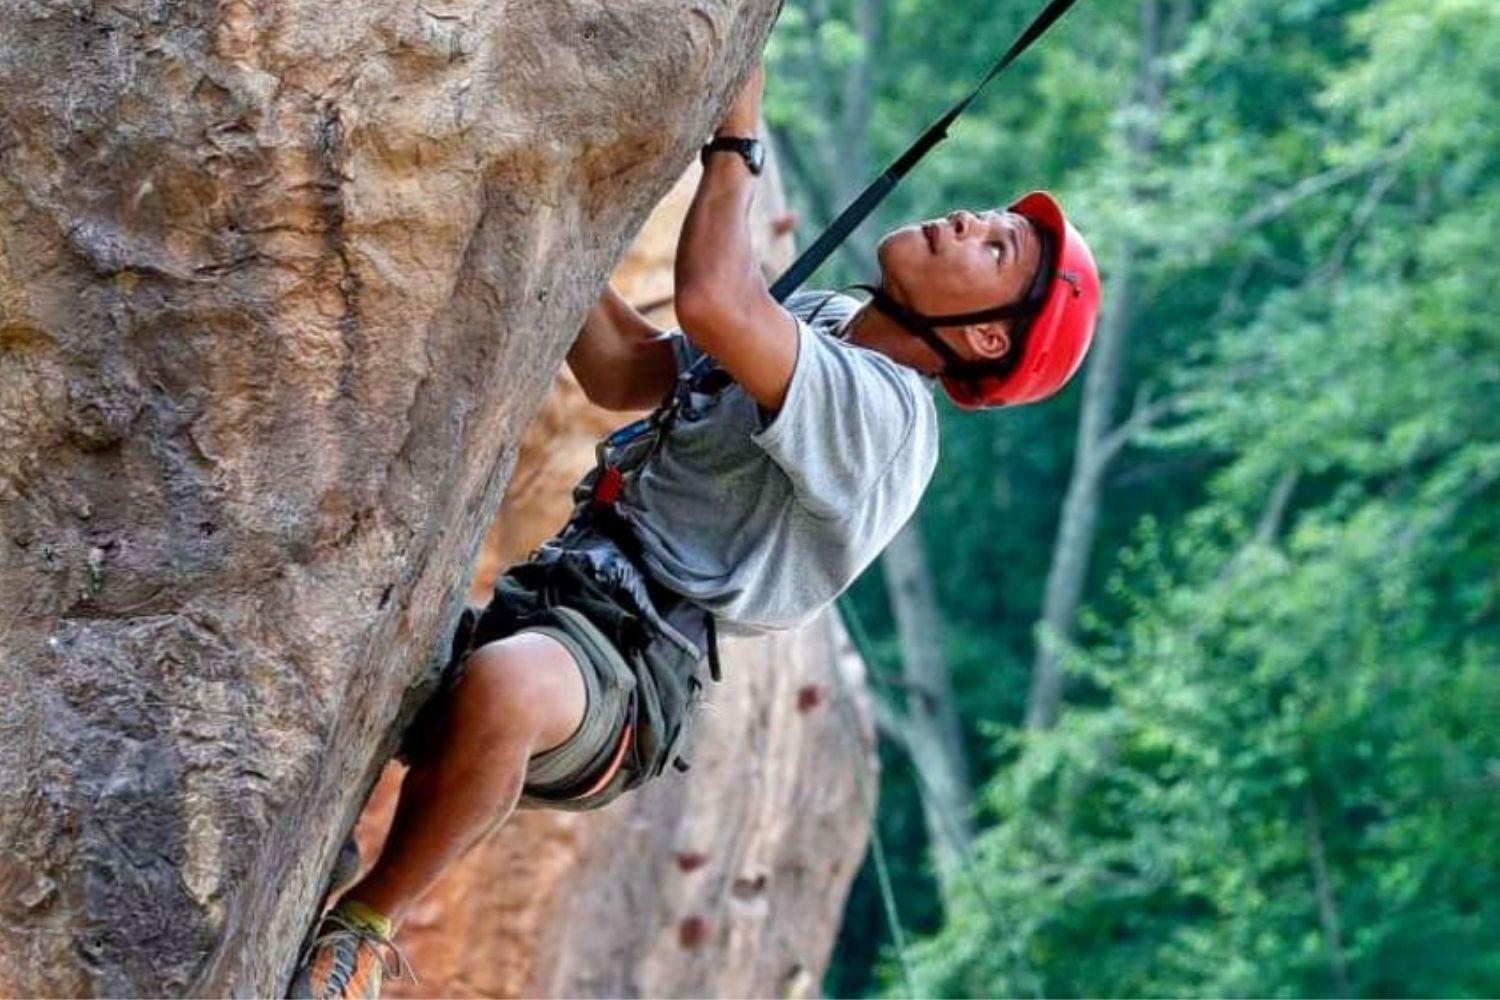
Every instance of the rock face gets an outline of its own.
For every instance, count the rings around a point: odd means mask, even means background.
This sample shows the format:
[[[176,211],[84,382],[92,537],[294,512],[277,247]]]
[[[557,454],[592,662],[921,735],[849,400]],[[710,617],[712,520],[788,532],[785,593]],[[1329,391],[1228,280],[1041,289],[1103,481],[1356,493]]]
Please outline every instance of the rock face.
[[[284,984],[337,848],[384,756],[408,692],[440,660],[482,537],[499,503],[519,441],[603,276],[724,107],[769,30],[776,0],[637,0],[626,15],[610,0],[249,3],[245,0],[20,1],[6,6],[0,54],[0,686],[0,995],[276,995]]]
[[[466,997],[786,996],[815,995],[832,947],[844,899],[865,850],[874,777],[873,735],[859,662],[831,613],[794,634],[724,643],[725,683],[712,688],[688,775],[667,777],[597,813],[523,812],[466,858],[418,908],[400,937],[422,981],[390,983],[386,997]],[[593,460],[593,442],[623,419],[590,406],[564,371],[523,443],[520,460],[476,575],[472,600],[483,602],[497,572],[554,532],[568,516],[568,490]],[[637,305],[661,304],[652,318],[670,324],[671,265],[678,231],[697,176],[691,170],[648,220],[612,280]],[[756,207],[756,235],[767,270],[779,270],[789,258],[788,241],[775,235],[783,208],[774,172],[764,178]],[[363,852],[372,858],[389,820],[401,769],[392,764],[360,825]]]

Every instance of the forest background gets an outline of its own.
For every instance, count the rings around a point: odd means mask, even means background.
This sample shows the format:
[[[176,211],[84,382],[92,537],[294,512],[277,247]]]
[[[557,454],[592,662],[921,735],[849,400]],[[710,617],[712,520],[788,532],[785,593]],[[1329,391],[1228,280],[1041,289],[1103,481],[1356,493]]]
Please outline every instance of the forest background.
[[[863,636],[883,701],[884,765],[879,824],[889,892],[872,858],[857,883],[826,992],[832,995],[1500,995],[1500,357],[1500,6],[1490,0],[1086,0],[997,85],[813,284],[828,287],[870,277],[874,242],[884,228],[958,207],[998,206],[1033,186],[1056,190],[1092,243],[1105,275],[1105,312],[1085,374],[1046,406],[974,415],[945,410],[942,466],[916,521],[843,603],[847,621]],[[767,116],[807,238],[977,77],[1034,12],[1032,3],[935,0],[789,0],[768,52]]]

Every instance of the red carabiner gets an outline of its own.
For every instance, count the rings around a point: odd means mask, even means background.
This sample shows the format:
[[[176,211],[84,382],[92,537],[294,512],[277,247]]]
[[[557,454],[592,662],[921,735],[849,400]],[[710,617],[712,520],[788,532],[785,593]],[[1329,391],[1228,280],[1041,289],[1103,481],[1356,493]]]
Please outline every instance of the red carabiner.
[[[595,482],[593,492],[593,500],[597,503],[608,506],[614,505],[618,500],[623,490],[624,478],[621,471],[617,466],[606,466]]]

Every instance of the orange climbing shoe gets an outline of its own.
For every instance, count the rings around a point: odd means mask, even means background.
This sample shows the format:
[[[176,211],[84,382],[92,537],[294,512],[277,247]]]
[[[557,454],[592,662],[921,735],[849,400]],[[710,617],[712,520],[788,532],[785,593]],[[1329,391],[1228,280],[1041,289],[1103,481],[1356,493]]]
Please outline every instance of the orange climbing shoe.
[[[374,1000],[379,997],[383,977],[400,978],[411,973],[404,956],[390,939],[392,931],[390,921],[377,912],[355,901],[341,903],[324,917],[316,935],[302,958],[288,995],[291,1000]],[[394,960],[394,969],[388,962],[388,953]]]

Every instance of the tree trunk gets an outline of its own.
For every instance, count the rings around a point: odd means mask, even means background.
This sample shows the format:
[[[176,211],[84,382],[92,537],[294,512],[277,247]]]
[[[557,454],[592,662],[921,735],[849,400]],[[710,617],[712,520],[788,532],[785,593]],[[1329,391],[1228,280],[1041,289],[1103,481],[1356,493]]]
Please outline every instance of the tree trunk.
[[[920,777],[924,818],[934,867],[940,885],[946,891],[954,885],[973,837],[972,809],[973,792],[964,749],[961,723],[942,642],[942,623],[918,523],[914,518],[896,537],[882,556],[890,603],[897,622],[908,696],[901,741]]]
[[[1064,500],[1048,573],[1027,707],[1026,725],[1034,729],[1049,728],[1057,722],[1064,686],[1062,661],[1073,634],[1095,536],[1103,480],[1109,466],[1101,447],[1116,403],[1126,335],[1130,322],[1133,264],[1127,251],[1110,274],[1108,303],[1093,344],[1086,373],[1072,471]]]
[[[1120,447],[1108,445],[1132,316],[1136,249],[1127,238],[1116,254],[1116,265],[1110,272],[1103,314],[1088,361],[1072,469],[1063,505],[1048,573],[1027,706],[1026,726],[1033,729],[1051,728],[1058,718],[1064,690],[1063,658],[1073,638],[1095,536],[1104,477]],[[1142,174],[1156,145],[1157,120],[1162,98],[1158,59],[1161,48],[1159,0],[1145,0],[1141,5],[1139,66],[1135,99],[1145,113],[1127,137],[1128,169]]]
[[[625,18],[603,0],[558,3],[280,4],[184,3],[22,4],[8,13],[0,66],[0,537],[4,643],[0,740],[0,994],[280,995],[338,849],[421,679],[442,661],[482,534],[499,502],[520,438],[605,274],[648,209],[683,168],[762,45],[775,2],[641,0]]]

